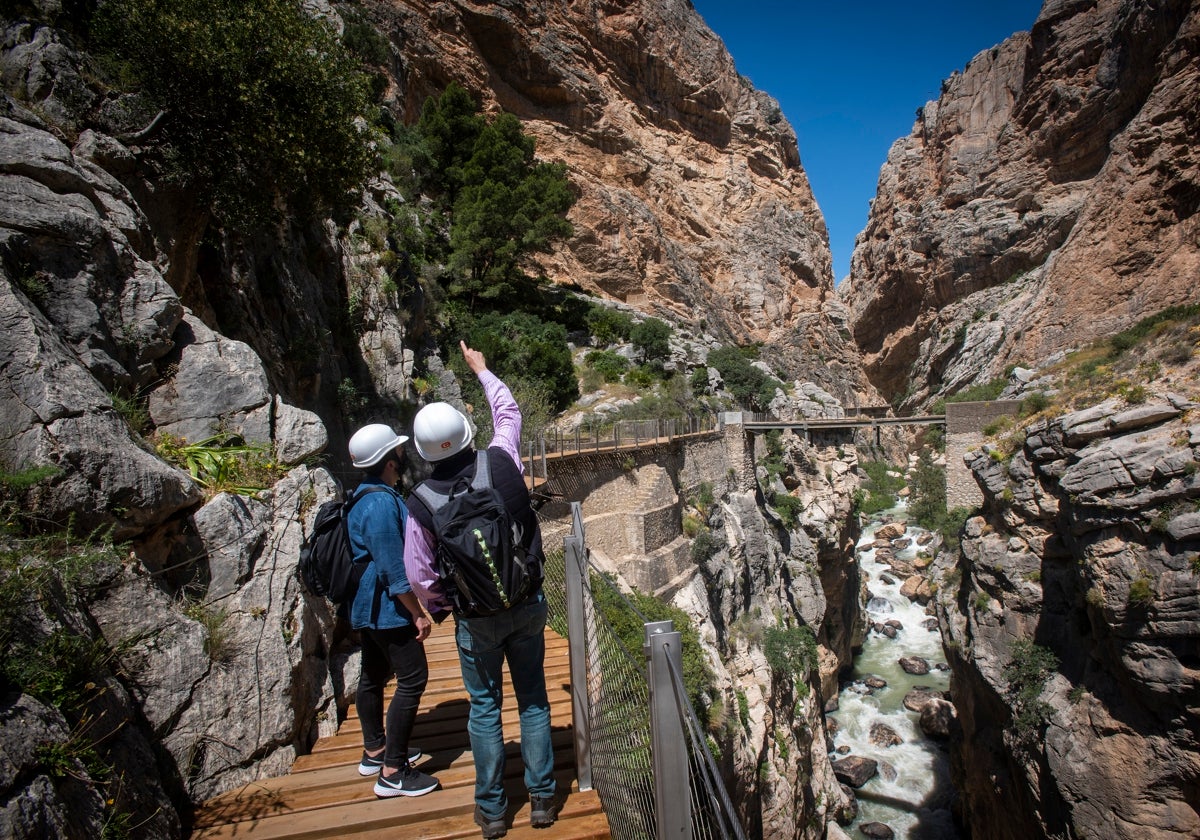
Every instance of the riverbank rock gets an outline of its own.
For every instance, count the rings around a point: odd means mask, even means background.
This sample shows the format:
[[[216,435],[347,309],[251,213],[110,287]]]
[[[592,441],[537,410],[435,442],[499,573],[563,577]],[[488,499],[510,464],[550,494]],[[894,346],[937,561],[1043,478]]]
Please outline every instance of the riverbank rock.
[[[859,788],[877,774],[879,764],[876,760],[860,756],[851,755],[833,762],[833,768],[836,778],[841,782],[855,789]]]

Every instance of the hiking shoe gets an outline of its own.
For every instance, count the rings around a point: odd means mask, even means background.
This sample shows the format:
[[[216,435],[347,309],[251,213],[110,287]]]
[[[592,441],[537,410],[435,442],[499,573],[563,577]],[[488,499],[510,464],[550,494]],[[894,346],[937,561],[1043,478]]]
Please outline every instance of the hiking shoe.
[[[507,827],[503,817],[495,818],[490,818],[484,815],[480,807],[476,805],[474,811],[474,820],[476,824],[480,826],[484,840],[494,840],[505,836],[507,832]]]
[[[531,806],[530,823],[533,828],[546,828],[552,826],[556,820],[560,807],[554,796],[539,796],[533,795],[530,799]]]
[[[420,796],[435,790],[439,785],[439,780],[407,765],[389,776],[379,775],[374,786],[375,795],[382,798],[401,796]]]
[[[358,767],[358,771],[361,776],[370,776],[379,774],[384,765],[384,753],[382,752],[377,756],[372,757],[364,750],[362,758]],[[410,766],[426,757],[418,747],[410,747],[407,759]]]

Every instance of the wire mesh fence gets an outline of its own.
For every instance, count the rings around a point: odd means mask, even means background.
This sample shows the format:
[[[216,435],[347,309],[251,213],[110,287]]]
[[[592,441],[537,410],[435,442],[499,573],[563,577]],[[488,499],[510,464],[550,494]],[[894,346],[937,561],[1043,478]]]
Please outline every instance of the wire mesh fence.
[[[592,566],[584,549],[583,640],[581,652],[573,639],[572,656],[583,656],[582,685],[572,685],[572,691],[586,691],[586,721],[576,721],[576,727],[586,725],[591,780],[602,801],[612,837],[622,840],[653,840],[658,834],[652,747],[651,716],[646,651],[632,637],[631,628],[642,628],[649,620],[618,589],[611,578]],[[709,749],[701,726],[692,708],[680,674],[673,672],[675,706],[682,719],[687,751],[688,778],[673,780],[659,790],[690,791],[692,837],[698,840],[745,837]],[[563,636],[568,636],[567,551],[547,555],[544,587],[550,610],[550,625]],[[572,533],[583,544],[581,512],[575,506]]]
[[[685,739],[687,744],[692,837],[696,840],[714,840],[718,838],[733,838],[745,840],[745,834],[739,821],[698,720],[688,701],[682,674],[670,664],[670,675],[677,704],[683,714]]]

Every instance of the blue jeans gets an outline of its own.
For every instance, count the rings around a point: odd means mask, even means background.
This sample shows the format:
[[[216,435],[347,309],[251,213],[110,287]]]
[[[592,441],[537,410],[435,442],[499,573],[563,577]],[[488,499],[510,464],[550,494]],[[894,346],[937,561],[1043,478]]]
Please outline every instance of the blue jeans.
[[[553,745],[551,741],[550,712],[545,683],[544,665],[547,606],[541,595],[502,613],[484,617],[456,617],[456,637],[463,679],[470,698],[469,733],[476,771],[475,801],[488,819],[504,818],[507,810],[507,800],[503,785],[505,753],[501,714],[503,685],[502,664],[506,657],[518,704],[525,785],[531,796],[553,796],[555,792]]]

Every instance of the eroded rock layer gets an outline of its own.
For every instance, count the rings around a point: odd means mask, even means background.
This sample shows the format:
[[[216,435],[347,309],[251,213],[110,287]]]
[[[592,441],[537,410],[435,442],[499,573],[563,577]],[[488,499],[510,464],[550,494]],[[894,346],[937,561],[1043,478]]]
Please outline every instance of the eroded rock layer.
[[[971,380],[996,376],[1010,363],[1039,359],[1094,338],[1111,335],[1164,308],[1200,300],[1200,216],[1200,4],[1186,0],[1073,2],[1050,0],[1032,28],[983,53],[943,83],[941,97],[920,109],[912,134],[894,143],[881,173],[868,224],[857,240],[849,281],[840,289],[851,310],[854,336],[865,357],[869,377],[888,397],[915,405],[940,392],[952,392]]]

